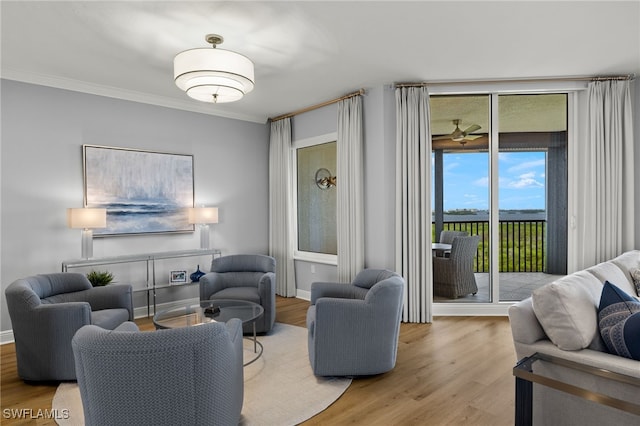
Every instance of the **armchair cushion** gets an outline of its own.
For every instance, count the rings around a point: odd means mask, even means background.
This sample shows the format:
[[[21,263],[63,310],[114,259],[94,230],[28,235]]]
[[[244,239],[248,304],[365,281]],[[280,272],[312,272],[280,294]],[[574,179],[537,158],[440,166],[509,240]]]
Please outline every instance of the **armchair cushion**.
[[[610,353],[640,361],[640,317],[640,302],[635,299],[613,284],[608,281],[604,285],[600,302],[598,313],[600,332],[605,343]]]

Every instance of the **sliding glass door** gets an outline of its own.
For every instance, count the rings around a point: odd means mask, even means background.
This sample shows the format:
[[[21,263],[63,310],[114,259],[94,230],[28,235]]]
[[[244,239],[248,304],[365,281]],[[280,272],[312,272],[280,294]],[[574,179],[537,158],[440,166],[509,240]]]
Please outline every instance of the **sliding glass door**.
[[[485,94],[479,95],[431,96],[432,162],[432,239],[439,243],[443,231],[459,231],[460,235],[477,236],[478,244],[473,255],[473,271],[463,259],[447,250],[434,250],[434,303],[491,303],[521,300],[529,296],[535,288],[566,273],[567,257],[567,94]],[[450,280],[452,287],[469,278],[470,272],[477,288],[465,287],[455,292],[442,291],[443,281]],[[449,264],[451,271],[448,277],[442,276],[441,264]],[[441,256],[449,259],[443,262]]]

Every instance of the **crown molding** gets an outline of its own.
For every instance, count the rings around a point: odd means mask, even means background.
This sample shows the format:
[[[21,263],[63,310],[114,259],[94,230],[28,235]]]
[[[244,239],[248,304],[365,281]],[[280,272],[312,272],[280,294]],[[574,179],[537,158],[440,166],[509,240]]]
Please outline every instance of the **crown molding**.
[[[265,124],[268,117],[245,114],[241,114],[225,111],[211,110],[209,104],[193,101],[186,99],[184,101],[176,99],[123,89],[111,86],[100,85],[83,81],[30,72],[19,71],[3,67],[0,78],[9,80],[67,90],[88,94],[147,104],[226,118]]]

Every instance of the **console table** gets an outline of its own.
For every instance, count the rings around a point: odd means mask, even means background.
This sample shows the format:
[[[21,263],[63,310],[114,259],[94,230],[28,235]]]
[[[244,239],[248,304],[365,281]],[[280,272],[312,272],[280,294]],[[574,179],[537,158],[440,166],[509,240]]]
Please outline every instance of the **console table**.
[[[69,260],[62,262],[62,272],[67,272],[71,269],[86,267],[140,262],[146,266],[146,280],[144,288],[134,288],[133,292],[146,292],[147,296],[147,315],[150,316],[151,294],[153,299],[154,314],[156,311],[156,291],[176,286],[163,280],[159,282],[156,276],[156,262],[167,259],[171,259],[212,255],[212,259],[221,256],[221,251],[218,249],[194,249],[192,250],[187,250],[139,254],[85,259]],[[195,284],[190,282],[181,285]]]

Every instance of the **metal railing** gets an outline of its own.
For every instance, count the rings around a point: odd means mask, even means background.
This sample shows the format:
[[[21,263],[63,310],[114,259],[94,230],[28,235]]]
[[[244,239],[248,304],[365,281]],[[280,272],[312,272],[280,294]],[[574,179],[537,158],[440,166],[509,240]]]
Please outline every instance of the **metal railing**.
[[[500,247],[499,252],[499,272],[546,272],[546,254],[545,250],[546,238],[546,220],[499,220],[499,228]],[[452,222],[443,222],[443,230],[465,231],[470,235],[480,235],[480,241],[475,261],[475,272],[489,272],[490,247],[489,240],[489,221],[470,221]]]

